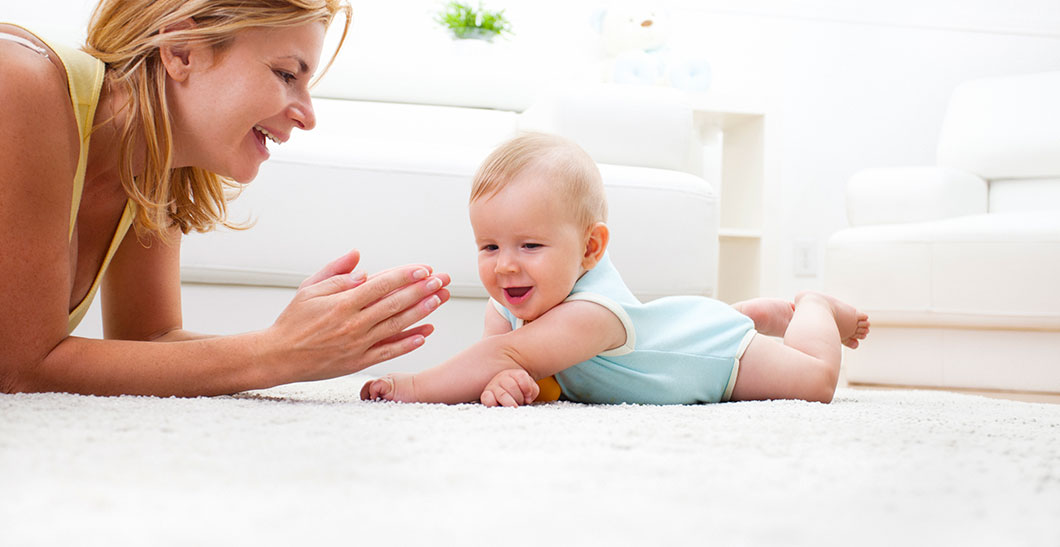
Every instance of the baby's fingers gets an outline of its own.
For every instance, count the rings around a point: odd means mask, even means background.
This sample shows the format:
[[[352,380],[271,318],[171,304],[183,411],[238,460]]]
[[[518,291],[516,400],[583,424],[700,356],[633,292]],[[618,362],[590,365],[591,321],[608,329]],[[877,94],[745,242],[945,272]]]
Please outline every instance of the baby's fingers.
[[[524,386],[525,382],[523,380],[525,377],[531,384],[535,383],[525,373],[521,374],[516,374],[506,374],[500,381],[500,387],[502,391],[497,396],[500,405],[508,407],[514,407],[531,402],[534,399],[528,395],[528,389]]]
[[[371,386],[374,384],[375,380],[365,382],[360,391],[360,400],[372,400],[373,398],[371,391]]]
[[[527,373],[516,377],[517,382],[526,404],[532,403],[538,396],[540,392],[540,386]]]
[[[501,406],[506,407],[517,407],[521,404],[515,400],[509,392],[501,392],[498,398],[498,402]]]
[[[394,389],[394,385],[393,380],[389,377],[385,377],[374,380],[365,383],[361,390],[360,396],[362,400],[369,400],[390,399]]]

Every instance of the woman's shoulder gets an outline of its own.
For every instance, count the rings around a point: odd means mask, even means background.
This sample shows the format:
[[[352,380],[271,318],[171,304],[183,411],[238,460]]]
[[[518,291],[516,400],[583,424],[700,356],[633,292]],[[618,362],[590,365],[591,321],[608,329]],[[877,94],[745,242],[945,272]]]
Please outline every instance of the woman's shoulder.
[[[61,63],[57,65],[49,49],[43,54],[20,43],[8,40],[0,40],[0,119],[5,120],[0,131],[0,147],[31,153],[29,158],[42,155],[44,160],[64,164],[72,160],[75,167],[79,141],[67,79]],[[22,37],[34,44],[42,44],[37,38],[17,27],[0,24],[0,32]],[[34,150],[39,145],[43,150]]]
[[[49,57],[19,43],[0,39],[0,120],[0,165],[4,166],[0,176],[0,201],[23,211],[17,229],[36,229],[33,223],[58,221],[62,218],[69,219],[69,208],[56,207],[56,203],[69,202],[80,149],[80,138],[64,72],[56,68]],[[0,30],[9,33],[12,27],[4,26]],[[15,226],[0,226],[6,229],[15,229]],[[63,225],[65,231],[68,220]]]
[[[18,27],[0,24],[0,33],[22,38],[23,43],[0,38],[0,92],[4,100],[0,106],[16,100],[20,106],[57,106],[57,102],[66,103],[70,101],[68,82],[64,68],[57,55],[49,49],[47,45],[31,34]],[[34,113],[23,108],[7,113],[13,115]]]

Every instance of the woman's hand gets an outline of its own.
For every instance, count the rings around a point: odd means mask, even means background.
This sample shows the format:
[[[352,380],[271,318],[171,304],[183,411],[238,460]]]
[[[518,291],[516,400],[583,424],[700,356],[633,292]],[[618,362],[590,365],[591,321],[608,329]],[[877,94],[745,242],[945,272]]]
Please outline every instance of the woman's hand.
[[[269,384],[327,379],[357,372],[367,367],[407,353],[422,345],[434,328],[429,324],[408,328],[430,314],[450,297],[445,287],[451,281],[447,274],[434,274],[426,265],[410,265],[388,270],[370,277],[354,270],[359,261],[359,252],[354,250],[334,261],[302,283],[292,301],[266,333],[268,342],[266,352],[279,357],[277,361],[266,359],[264,364],[272,369],[262,372],[273,379]],[[273,377],[278,371],[282,377]]]

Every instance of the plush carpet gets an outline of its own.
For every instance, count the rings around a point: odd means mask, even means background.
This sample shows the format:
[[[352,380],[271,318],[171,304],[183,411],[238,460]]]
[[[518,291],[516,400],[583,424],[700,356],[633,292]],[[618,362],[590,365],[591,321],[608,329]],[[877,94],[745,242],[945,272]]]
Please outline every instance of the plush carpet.
[[[596,406],[560,403],[515,409],[359,402],[355,396],[366,375],[216,398],[85,397],[61,394],[0,395],[0,545],[169,545],[387,544],[860,545],[1060,545],[1060,405],[1035,404],[940,392],[840,390],[832,405],[785,401],[724,404],[692,407]]]

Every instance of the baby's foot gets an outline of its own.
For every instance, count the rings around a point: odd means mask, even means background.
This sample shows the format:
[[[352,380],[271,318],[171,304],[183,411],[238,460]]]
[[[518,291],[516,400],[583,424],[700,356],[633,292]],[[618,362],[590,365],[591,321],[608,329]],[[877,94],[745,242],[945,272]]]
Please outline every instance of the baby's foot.
[[[393,373],[380,378],[364,383],[359,396],[363,400],[382,400],[402,402],[416,402],[413,374]]]
[[[862,340],[866,338],[869,331],[870,325],[867,314],[861,312],[852,306],[826,294],[811,292],[805,292],[796,296],[795,301],[796,305],[804,296],[811,295],[824,299],[831,307],[840,336],[842,344],[853,349],[857,348]]]
[[[785,300],[772,298],[756,298],[734,304],[735,309],[753,320],[756,331],[769,336],[783,336],[787,329],[792,319],[795,307],[794,303]]]

